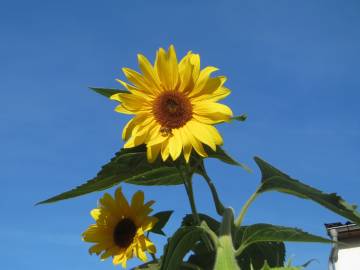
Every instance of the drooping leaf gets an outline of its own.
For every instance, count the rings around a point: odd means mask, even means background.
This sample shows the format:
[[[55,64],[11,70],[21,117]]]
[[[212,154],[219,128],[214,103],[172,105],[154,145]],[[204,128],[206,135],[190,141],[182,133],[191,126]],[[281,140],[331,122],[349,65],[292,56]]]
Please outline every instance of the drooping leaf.
[[[129,91],[120,89],[110,88],[88,87],[92,90],[99,94],[109,98],[113,95],[119,93],[129,93]]]
[[[189,257],[188,262],[195,265],[199,266],[202,270],[213,270],[214,265],[215,261],[215,252],[214,250],[210,250],[201,242],[200,242],[196,244],[196,245],[192,250],[193,254]]]
[[[231,120],[241,121],[242,122],[246,121],[248,117],[247,114],[240,114],[242,115],[232,117]]]
[[[220,222],[209,216],[205,214],[200,213],[198,214],[201,221],[205,221],[207,225],[210,229],[216,233],[217,233],[220,226]],[[194,226],[195,224],[192,214],[188,214],[183,218],[182,222],[182,226]]]
[[[285,247],[284,243],[280,242],[260,242],[249,245],[237,258],[241,270],[261,270],[266,261],[271,267],[280,267],[284,265],[285,257]]]
[[[260,168],[262,175],[262,183],[258,192],[261,193],[271,191],[277,191],[293,195],[304,199],[308,199],[313,201],[346,218],[359,225],[360,225],[360,213],[356,210],[357,206],[348,204],[348,203],[335,193],[325,193],[321,191],[292,178],[274,167],[261,159],[257,157],[254,158]]]
[[[182,184],[183,182],[178,170],[170,163],[163,162],[159,159],[153,163],[148,163],[146,155],[146,147],[142,145],[137,147],[126,149],[121,149],[108,164],[104,165],[96,177],[81,185],[69,191],[65,192],[46,200],[39,202],[38,204],[50,203],[62,200],[76,197],[87,194],[92,192],[104,190],[123,182],[139,185],[175,185]]]
[[[225,163],[232,165],[238,166],[244,169],[248,172],[252,172],[252,170],[246,165],[237,161],[233,158],[227,153],[219,146],[216,149],[216,151],[213,151],[210,147],[206,146],[205,147],[206,153],[207,153],[209,158],[215,158]]]
[[[266,242],[270,241],[277,242],[304,242],[327,243],[332,243],[332,241],[328,239],[319,236],[313,235],[296,228],[287,227],[261,223],[237,228],[236,235],[236,242],[240,244],[240,249],[244,249],[248,246],[254,243],[261,242]]]
[[[159,212],[153,215],[154,217],[158,218],[158,221],[151,230],[150,232],[166,236],[162,229],[164,228],[173,212],[174,211],[161,211],[163,212]]]
[[[202,226],[185,226],[187,227],[182,227],[177,230],[173,236],[169,239],[164,251],[163,261],[162,261],[160,270],[178,269],[183,262],[183,258],[202,237],[202,235],[207,233],[206,229]]]

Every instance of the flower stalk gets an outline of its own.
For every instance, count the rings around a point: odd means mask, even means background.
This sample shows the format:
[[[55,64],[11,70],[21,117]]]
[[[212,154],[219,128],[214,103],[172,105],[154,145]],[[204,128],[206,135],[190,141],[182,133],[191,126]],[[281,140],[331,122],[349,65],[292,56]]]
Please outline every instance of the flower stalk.
[[[235,221],[235,225],[236,227],[240,227],[242,223],[246,213],[248,209],[254,200],[257,198],[258,194],[258,190],[256,190],[246,202],[242,208],[238,216]]]

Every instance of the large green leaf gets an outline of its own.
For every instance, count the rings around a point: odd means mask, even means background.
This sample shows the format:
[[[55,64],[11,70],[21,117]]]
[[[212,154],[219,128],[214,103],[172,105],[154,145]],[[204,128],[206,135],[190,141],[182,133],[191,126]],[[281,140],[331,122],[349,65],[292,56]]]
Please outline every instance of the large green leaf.
[[[65,192],[46,200],[39,202],[38,204],[50,203],[62,200],[76,197],[87,194],[92,192],[104,190],[123,182],[139,185],[177,185],[183,183],[180,173],[172,164],[163,162],[159,159],[155,162],[150,164],[147,160],[145,146],[142,145],[137,147],[126,149],[121,149],[109,163],[103,166],[97,176],[84,184],[77,187],[69,191]]]
[[[356,209],[356,205],[350,205],[335,193],[328,194],[321,191],[292,178],[274,167],[261,159],[257,157],[254,158],[260,168],[262,175],[262,183],[258,192],[261,193],[269,191],[277,191],[293,195],[305,199],[309,199],[350,220],[359,225],[360,225],[360,213]]]
[[[256,270],[260,270],[267,260],[271,266],[283,266],[285,258],[285,245],[281,242],[272,242],[269,237],[265,241],[265,233],[263,232],[261,237],[263,242],[252,241],[256,235],[250,234],[250,231],[256,233],[256,230],[249,230],[245,233],[245,226],[240,229],[233,228],[234,233],[233,234],[235,246],[241,246],[241,241],[245,239],[245,236],[249,236],[249,241],[244,242],[245,246],[243,252],[236,258],[241,270],[250,270],[250,262],[252,262]],[[204,270],[213,270],[215,259],[215,254],[214,250],[210,250],[205,246],[203,242],[199,241],[192,249],[193,253],[189,258],[187,262],[197,265]],[[218,234],[220,222],[205,214],[199,214],[200,219],[206,222],[210,229]],[[183,219],[182,226],[193,226],[194,222],[193,221],[192,215],[186,215]],[[277,240],[273,235],[272,240]]]
[[[236,258],[241,269],[242,270],[252,270],[250,269],[259,270],[261,269],[266,261],[271,267],[280,267],[284,265],[285,257],[286,253],[285,251],[285,247],[284,243],[280,242],[259,242],[250,245]]]
[[[296,228],[272,225],[273,224],[253,224],[255,225],[244,226],[237,229],[236,236],[236,243],[240,243],[239,251],[243,250],[250,245],[254,243],[261,242],[266,242],[270,241],[279,242],[305,242],[328,243],[332,243],[332,241],[328,239],[319,236],[313,235]]]
[[[119,93],[129,93],[129,91],[125,90],[118,89],[112,88],[108,88],[92,87],[88,87],[92,90],[99,94],[109,98],[113,95]]]
[[[158,221],[151,230],[152,233],[160,234],[165,236],[165,234],[162,229],[167,223],[169,219],[173,212],[174,211],[161,211],[163,212],[159,212],[153,215],[154,217],[158,218]]]
[[[300,266],[300,267],[291,266],[277,267],[271,267],[266,261],[264,265],[261,269],[262,270],[300,270],[304,268],[305,267]],[[254,268],[250,269],[253,270],[257,270]]]
[[[202,236],[207,233],[205,226],[185,226],[187,227],[182,227],[178,229],[175,233],[169,240],[165,248],[163,259],[160,270],[164,270],[179,269],[180,265],[182,265],[184,256],[188,253],[197,242],[201,240]]]

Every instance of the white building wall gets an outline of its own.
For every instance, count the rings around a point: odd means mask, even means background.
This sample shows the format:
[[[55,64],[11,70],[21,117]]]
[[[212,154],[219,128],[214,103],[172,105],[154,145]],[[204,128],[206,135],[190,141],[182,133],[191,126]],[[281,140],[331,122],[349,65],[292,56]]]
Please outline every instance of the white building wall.
[[[340,248],[338,251],[338,259],[336,263],[335,264],[335,270],[360,270],[360,248],[358,243],[357,245],[353,245],[349,247],[344,248]]]

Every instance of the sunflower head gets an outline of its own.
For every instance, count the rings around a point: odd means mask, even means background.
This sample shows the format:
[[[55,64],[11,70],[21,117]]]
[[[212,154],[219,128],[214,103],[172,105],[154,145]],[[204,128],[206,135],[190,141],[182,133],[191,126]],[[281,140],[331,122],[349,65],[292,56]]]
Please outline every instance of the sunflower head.
[[[89,226],[87,230],[82,235],[84,241],[95,243],[89,250],[90,254],[95,253],[103,260],[113,256],[113,263],[116,265],[121,264],[125,269],[127,260],[135,256],[139,258],[143,261],[147,261],[146,251],[150,253],[156,253],[155,245],[144,235],[145,232],[151,230],[158,219],[147,215],[153,210],[150,208],[154,201],[144,202],[144,193],[141,191],[136,192],[133,197],[130,205],[127,201],[119,187],[115,193],[114,199],[107,192],[99,201],[99,206],[91,211],[91,215],[94,219],[96,223]]]
[[[227,106],[217,102],[230,94],[230,90],[223,86],[226,80],[225,76],[209,77],[217,68],[209,66],[201,70],[199,55],[189,52],[178,62],[174,47],[170,46],[167,52],[161,48],[157,51],[155,62],[153,66],[146,57],[139,53],[138,58],[140,73],[128,68],[122,70],[130,83],[118,80],[130,93],[117,93],[110,98],[121,102],[116,108],[116,112],[135,115],[124,128],[122,136],[126,143],[124,147],[129,148],[142,144],[146,144],[148,161],[153,162],[160,153],[164,161],[171,157],[174,161],[182,154],[188,163],[193,149],[202,157],[207,157],[203,144],[207,145],[215,152],[217,145],[223,144],[222,137],[213,125],[223,122],[229,121],[232,116],[232,110]]]

